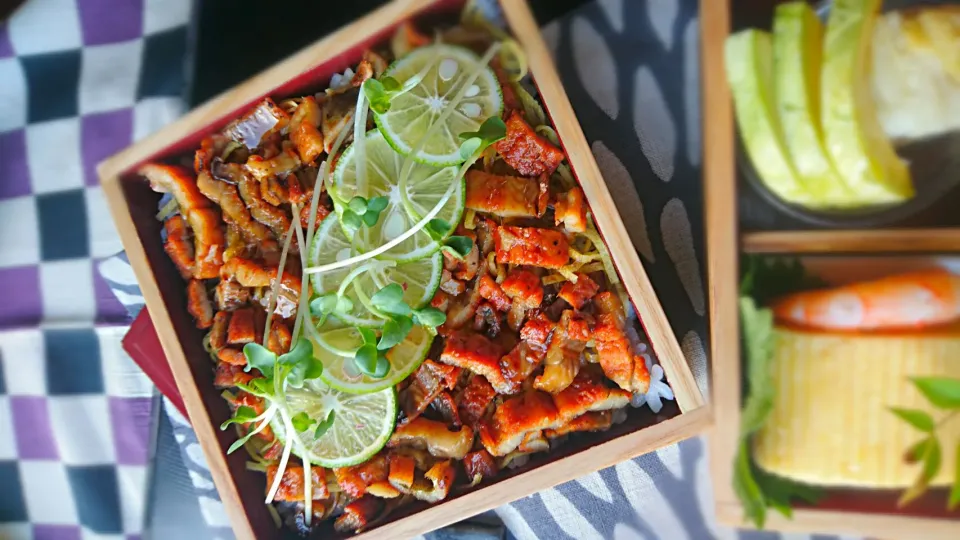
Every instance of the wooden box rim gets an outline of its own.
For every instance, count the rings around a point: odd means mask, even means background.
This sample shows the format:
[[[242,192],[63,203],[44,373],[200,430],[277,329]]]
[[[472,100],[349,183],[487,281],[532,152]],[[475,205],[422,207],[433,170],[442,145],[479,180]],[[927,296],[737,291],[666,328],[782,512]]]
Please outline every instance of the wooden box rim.
[[[738,233],[737,178],[732,98],[726,80],[723,45],[731,30],[731,0],[700,0],[701,42],[701,71],[703,98],[705,232],[708,260],[711,379],[711,396],[716,428],[708,438],[710,461],[709,467],[714,493],[716,515],[719,522],[733,527],[754,528],[743,520],[744,510],[732,489],[732,468],[738,440],[741,411],[741,362],[738,293],[740,252],[778,254],[910,254],[960,252],[960,229],[899,229],[780,231]],[[769,510],[765,529],[788,532],[855,534],[883,538],[956,539],[960,533],[960,523],[957,519],[920,517],[811,508],[794,509],[792,520]]]
[[[596,445],[589,449],[552,461],[531,470],[391,522],[388,526],[354,536],[358,538],[415,536],[541,490],[703,432],[711,423],[711,416],[636,251],[633,247],[563,88],[547,48],[526,1],[499,0],[512,34],[528,55],[531,72],[587,198],[650,341],[671,384],[682,412],[678,416]],[[187,409],[235,533],[239,539],[255,539],[255,530],[241,503],[239,488],[226,465],[226,459],[213,431],[218,427],[202,403],[201,389],[191,375],[189,362],[177,335],[132,218],[131,209],[122,191],[122,176],[141,163],[175,146],[178,142],[222,118],[224,111],[233,111],[274,91],[277,87],[346,50],[380,30],[403,20],[443,0],[396,0],[320,40],[274,66],[214,98],[169,125],[102,162],[97,169],[109,207]]]

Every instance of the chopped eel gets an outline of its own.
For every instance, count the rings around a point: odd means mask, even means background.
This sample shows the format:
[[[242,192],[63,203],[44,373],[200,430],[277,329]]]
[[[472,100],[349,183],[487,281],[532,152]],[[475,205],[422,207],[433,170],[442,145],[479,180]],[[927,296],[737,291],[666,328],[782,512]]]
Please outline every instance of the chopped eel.
[[[222,132],[232,139],[245,145],[248,149],[253,150],[259,147],[264,137],[272,132],[277,132],[287,125],[290,116],[284,110],[277,106],[271,98],[266,98],[254,108],[237,120],[228,125]]]
[[[479,433],[481,442],[488,452],[494,456],[504,456],[517,448],[529,432],[558,427],[562,423],[560,414],[549,394],[535,390],[530,390],[508,399],[498,406],[491,417],[481,421]]]
[[[221,279],[218,283],[215,289],[215,296],[218,309],[222,311],[233,311],[245,305],[250,300],[250,291],[232,279]],[[223,266],[228,266],[229,262]]]
[[[479,279],[477,284],[481,297],[487,300],[498,310],[504,312],[508,311],[511,306],[511,299],[504,291],[488,274],[484,274]]]
[[[512,302],[507,318],[508,326],[516,331],[520,329],[529,311],[539,307],[543,300],[544,293],[540,278],[530,270],[519,268],[509,271],[501,286],[506,295]]]
[[[324,142],[324,152],[331,153],[336,140],[344,129],[349,130],[343,141],[344,147],[352,140],[353,116],[356,106],[359,89],[349,87],[346,91],[329,96],[322,105],[322,113],[321,130]]]
[[[463,281],[455,279],[450,271],[444,268],[442,271],[440,286],[440,290],[454,296],[460,296],[466,289],[466,285]]]
[[[277,267],[263,264],[249,259],[239,258],[233,258],[222,266],[219,277],[223,280],[232,279],[244,287],[265,287],[271,290],[277,277]],[[290,318],[295,314],[302,284],[301,278],[285,270],[282,274],[275,305],[275,313],[285,318]],[[265,294],[261,299],[262,306],[267,307],[270,299],[269,294]]]
[[[287,175],[300,168],[301,164],[300,158],[294,149],[288,148],[276,156],[266,159],[256,154],[249,157],[245,165],[246,170],[261,184],[261,193],[263,196],[263,181],[274,177]],[[279,205],[279,201],[271,201],[272,204]]]
[[[445,313],[446,313],[449,308],[450,304],[450,296],[445,292],[439,289],[434,295],[430,303],[430,306],[435,308]]]
[[[388,448],[395,448],[403,446],[425,449],[434,457],[461,459],[470,449],[473,443],[474,435],[473,429],[468,426],[463,426],[457,431],[450,430],[446,424],[421,416],[397,427],[387,444]]]
[[[381,452],[364,462],[355,466],[333,469],[339,487],[346,493],[352,497],[360,497],[364,495],[368,486],[376,482],[387,480],[388,474],[388,466],[386,454]]]
[[[497,474],[498,468],[494,459],[487,450],[481,449],[467,454],[462,461],[467,478],[471,480],[471,487],[477,484],[485,478],[491,478]]]
[[[540,188],[538,181],[530,178],[489,174],[478,170],[469,170],[466,175],[466,208],[488,213],[507,218],[524,217],[537,217]]]
[[[183,279],[191,279],[195,272],[194,247],[190,239],[190,231],[185,220],[182,215],[176,214],[167,219],[164,224],[166,235],[164,246],[165,251],[177,268]]]
[[[402,493],[394,487],[387,481],[379,481],[370,484],[367,488],[366,493],[379,498],[387,499],[398,498]]]
[[[460,427],[462,424],[459,414],[456,402],[448,391],[441,391],[430,405],[440,414],[446,424],[455,427]]]
[[[605,410],[603,411],[589,412],[581,415],[555,429],[549,429],[544,431],[544,435],[549,439],[555,438],[575,432],[582,432],[605,431],[611,427],[613,414],[611,410]]]
[[[575,187],[566,193],[558,196],[557,200],[554,205],[554,210],[555,224],[559,226],[562,223],[567,230],[571,232],[582,233],[587,230],[587,206],[583,190],[579,187]]]
[[[326,192],[322,192],[318,202],[314,225],[314,230],[316,230],[320,227],[320,223],[329,215],[330,211],[328,205],[328,198]],[[310,215],[310,209],[311,203],[307,203],[300,209],[299,219],[304,230],[309,229],[310,223],[309,219]],[[308,193],[308,199],[312,197],[312,191]]]
[[[481,334],[465,331],[456,331],[446,338],[443,351],[440,357],[441,362],[463,368],[484,376],[499,393],[508,393],[511,389],[501,371],[499,363],[503,354],[502,347]]]
[[[292,340],[292,334],[290,329],[284,321],[274,319],[271,323],[271,329],[267,338],[266,348],[277,355],[285,354],[290,351]]]
[[[476,431],[479,427],[479,422],[486,414],[497,393],[484,376],[474,374],[459,395],[458,416],[463,425],[471,427]]]
[[[420,366],[410,379],[410,383],[401,393],[400,398],[401,406],[408,421],[415,419],[423,413],[430,404],[444,389],[449,390],[454,388],[461,372],[461,368],[427,359]]]
[[[540,349],[545,351],[550,339],[551,333],[555,330],[556,324],[541,313],[527,321],[522,328],[520,334],[522,340]]]
[[[187,309],[196,321],[196,327],[203,329],[209,328],[213,325],[214,311],[213,306],[206,289],[204,282],[198,279],[192,279],[188,282],[187,289]]]
[[[246,357],[240,348],[225,347],[217,350],[217,358],[223,363],[243,367],[247,365]]]
[[[249,209],[252,218],[270,228],[277,238],[283,238],[290,225],[290,219],[285,211],[268,203],[263,199],[260,184],[254,177],[248,174],[243,174],[238,179],[239,194]]]
[[[243,366],[235,365],[223,362],[219,362],[215,369],[214,385],[220,389],[233,387],[239,384],[248,384],[251,380],[255,378],[255,374],[245,372]]]
[[[218,311],[214,317],[212,326],[208,335],[210,348],[215,352],[226,346],[227,336],[227,330],[230,320],[230,312],[224,311]]]
[[[305,472],[301,463],[292,463],[284,470],[279,488],[273,500],[280,502],[303,502],[305,486]],[[326,483],[326,470],[317,466],[310,466],[312,500],[323,500],[331,495]],[[278,464],[267,465],[267,478],[266,485],[268,491],[272,486],[278,472]]]
[[[497,262],[503,264],[526,265],[550,268],[560,268],[567,264],[569,259],[569,244],[565,235],[559,231],[541,228],[508,226],[499,226],[495,232],[496,258]]]
[[[388,480],[391,485],[395,487],[411,488],[415,480],[416,466],[416,460],[412,457],[394,452],[390,452],[388,456],[389,471],[388,476]]]
[[[384,500],[370,495],[366,495],[351,502],[345,506],[342,514],[334,521],[334,529],[338,532],[343,533],[357,531],[367,526],[378,518],[384,510],[385,505]]]
[[[506,138],[496,143],[497,152],[503,157],[505,162],[516,170],[523,176],[535,177],[544,174],[552,174],[564,159],[564,153],[548,141],[536,133],[524,119],[521,111],[513,110],[506,122],[507,129]]]
[[[590,337],[590,330],[589,323],[584,316],[572,310],[566,310],[562,314],[546,352],[544,363],[544,370],[542,375],[538,376],[534,382],[534,388],[554,394],[562,391],[572,383],[580,368],[582,354]]]
[[[248,256],[249,247],[247,244],[239,227],[231,223],[225,218],[227,224],[226,231],[226,236],[227,246],[222,257],[225,262],[232,258],[237,256],[244,257]]]
[[[322,119],[322,112],[314,96],[305,96],[293,114],[289,126],[290,139],[296,147],[300,160],[304,163],[313,163],[324,151],[324,139],[318,128]]]
[[[502,328],[502,324],[500,314],[493,306],[490,302],[484,301],[478,306],[475,318],[473,329],[479,332],[485,330],[487,335],[494,338],[498,336]]]
[[[476,244],[476,234],[461,227],[457,229],[455,234],[469,238],[473,242],[466,256],[462,258],[458,258],[447,251],[443,251],[444,259],[444,268],[450,272],[453,278],[462,281],[469,281],[475,278],[480,267],[480,254]]]
[[[388,61],[382,56],[371,50],[364,51],[362,59],[367,62],[372,66],[373,73],[373,77],[379,79],[387,69],[389,65]]]
[[[517,451],[525,453],[534,453],[549,450],[549,442],[544,437],[544,431],[529,431],[523,438],[517,448]]]
[[[451,300],[450,305],[447,311],[447,319],[443,326],[438,330],[442,335],[446,335],[462,327],[473,318],[482,300],[477,287],[472,287],[469,294],[459,296]]]
[[[586,413],[621,408],[626,406],[630,401],[631,393],[621,389],[607,387],[600,374],[592,370],[583,370],[565,390],[552,397],[561,420],[551,429],[555,429]]]
[[[432,503],[439,502],[448,496],[456,476],[456,471],[451,460],[440,461],[434,464],[421,476],[414,465],[414,461],[411,457],[397,455],[396,457],[391,456],[391,464],[390,483],[400,492],[414,497],[419,500]]]
[[[237,163],[226,166],[216,158],[211,167],[211,172],[201,171],[198,176],[197,184],[202,193],[221,208],[225,221],[237,227],[248,241],[256,244],[262,251],[275,251],[279,248],[277,242],[269,228],[260,222],[253,219],[247,205],[240,196],[236,185],[242,172]],[[225,256],[225,260],[230,259]]]
[[[564,300],[577,310],[582,309],[584,305],[596,295],[599,290],[599,285],[585,274],[581,273],[576,273],[577,279],[576,283],[569,281],[565,282],[561,288],[558,296]]]
[[[650,375],[643,357],[635,353],[625,333],[625,312],[617,294],[607,291],[596,296],[594,300],[598,315],[593,335],[599,363],[607,377],[623,389],[632,392],[646,392],[649,387]]]
[[[501,64],[499,57],[495,56],[490,65],[494,72],[500,84],[502,92],[505,112],[517,110],[522,112],[523,108],[522,104],[518,97],[516,92],[513,87],[513,82],[504,70]]]
[[[227,343],[231,345],[242,345],[256,341],[254,312],[253,308],[243,308],[233,312],[227,332]]]
[[[196,180],[188,169],[172,165],[148,164],[139,168],[138,173],[146,178],[154,191],[172,194],[177,201],[181,212],[187,219],[194,236],[194,259],[195,263],[193,277],[197,279],[206,279],[216,277],[218,269],[223,262],[222,255],[226,244],[220,214],[198,188]]]

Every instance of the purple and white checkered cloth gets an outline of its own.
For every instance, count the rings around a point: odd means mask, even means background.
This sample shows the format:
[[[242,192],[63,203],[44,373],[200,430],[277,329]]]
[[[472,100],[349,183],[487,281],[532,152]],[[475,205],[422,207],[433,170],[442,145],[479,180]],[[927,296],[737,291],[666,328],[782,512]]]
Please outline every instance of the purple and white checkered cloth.
[[[154,387],[119,346],[129,320],[126,311],[96,271],[96,262],[122,249],[95,174],[96,163],[177,117],[182,111],[181,95],[190,0],[29,0],[0,26],[0,343],[0,539],[138,539],[143,529],[151,439],[157,410]]]

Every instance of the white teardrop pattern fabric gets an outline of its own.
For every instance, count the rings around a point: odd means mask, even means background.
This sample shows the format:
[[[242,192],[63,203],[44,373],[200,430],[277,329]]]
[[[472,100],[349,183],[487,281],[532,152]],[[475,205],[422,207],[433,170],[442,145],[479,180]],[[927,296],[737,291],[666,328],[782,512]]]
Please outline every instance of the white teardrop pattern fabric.
[[[702,392],[708,389],[707,329],[704,265],[699,68],[699,31],[696,0],[598,0],[543,28],[565,88],[633,242],[652,281]],[[736,531],[716,524],[704,439],[696,438],[580,478],[496,509],[512,536],[521,540],[545,539],[688,540],[779,540],[779,535],[767,532]]]

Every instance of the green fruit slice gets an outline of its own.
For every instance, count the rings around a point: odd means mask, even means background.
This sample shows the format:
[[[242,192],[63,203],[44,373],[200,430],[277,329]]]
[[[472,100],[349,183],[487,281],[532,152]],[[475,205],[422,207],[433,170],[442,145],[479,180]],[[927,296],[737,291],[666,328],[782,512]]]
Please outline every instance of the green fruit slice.
[[[365,174],[364,186],[358,186],[356,156],[356,144],[350,146],[340,158],[334,175],[335,205],[339,214],[343,214],[346,202],[359,195],[367,199],[383,195],[389,199],[388,206],[382,211],[376,224],[371,227],[362,227],[353,235],[353,244],[361,251],[372,250],[396,238],[414,226],[442,197],[457,178],[457,167],[438,168],[412,162],[405,182],[407,199],[411,210],[416,211],[422,210],[422,214],[413,214],[404,206],[400,182],[405,159],[393,150],[379,131],[371,130],[365,138],[363,163]],[[418,260],[436,253],[440,248],[440,242],[434,241],[424,229],[377,258],[406,262]],[[452,224],[459,223],[465,204],[465,182],[460,178],[458,188],[436,217]]]
[[[464,48],[442,44],[436,44],[415,49],[392,64],[383,75],[396,79],[401,85],[431,65],[421,81],[411,90],[392,98],[388,112],[375,115],[376,122],[391,146],[404,156],[411,154],[416,147],[421,149],[411,157],[416,161],[437,166],[457,164],[465,160],[459,155],[460,133],[477,131],[483,121],[492,116],[500,116],[503,106],[501,90],[494,72],[487,66],[481,66],[479,56]],[[442,116],[446,116],[435,129],[429,128]],[[442,115],[448,107],[453,107],[449,114]],[[463,95],[456,101],[458,93]]]
[[[836,172],[825,149],[820,112],[820,77],[823,28],[814,10],[806,2],[791,2],[777,6],[774,19],[773,46],[775,95],[786,144],[797,172],[811,198],[810,206],[816,208],[855,206],[860,202]]]
[[[770,34],[758,30],[748,29],[729,36],[725,43],[725,61],[728,80],[733,95],[736,115],[741,137],[754,166],[764,184],[778,196],[788,202],[804,205],[816,203],[803,184],[793,165],[785,143],[781,124],[775,110],[772,83],[772,73],[773,67]]]
[[[340,468],[364,462],[383,448],[393,432],[398,411],[396,389],[389,388],[376,392],[360,395],[345,393],[329,386],[318,380],[307,380],[302,389],[290,389],[286,391],[287,405],[292,416],[303,412],[318,423],[326,419],[330,411],[334,412],[333,424],[317,439],[313,430],[297,434],[306,451],[305,456],[298,444],[293,446],[294,453],[314,464],[329,468]],[[278,439],[285,443],[286,430],[281,419],[278,417],[270,423]]]
[[[413,372],[422,363],[430,349],[434,336],[423,327],[417,325],[411,330],[406,339],[387,351],[386,356],[390,363],[390,370],[384,378],[376,379],[363,374],[357,370],[352,355],[363,343],[358,331],[352,336],[340,330],[336,336],[320,339],[326,344],[314,344],[314,354],[325,365],[321,379],[330,386],[351,394],[363,394],[380,391],[397,384]],[[331,352],[329,348],[338,348],[350,355],[338,355]],[[324,329],[320,329],[321,337],[326,333]]]
[[[824,43],[824,56],[822,70],[822,118],[826,147],[839,174],[865,205],[887,204],[901,202],[913,196],[914,192],[908,168],[898,156],[882,129],[876,113],[869,77],[870,55],[873,27],[881,5],[881,0],[835,0],[831,7]]]

